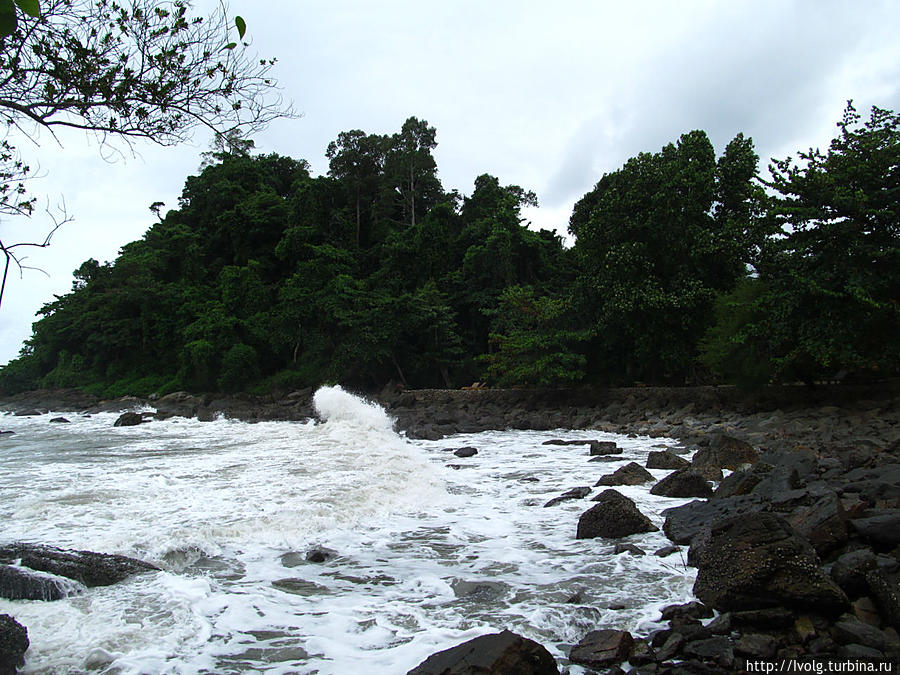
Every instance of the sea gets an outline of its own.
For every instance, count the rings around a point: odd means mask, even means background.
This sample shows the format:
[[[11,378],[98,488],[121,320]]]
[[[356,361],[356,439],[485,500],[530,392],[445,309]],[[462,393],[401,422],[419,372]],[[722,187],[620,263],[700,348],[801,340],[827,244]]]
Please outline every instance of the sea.
[[[508,629],[543,644],[564,666],[569,649],[591,630],[613,627],[644,636],[657,628],[662,606],[689,601],[696,571],[685,566],[686,550],[661,558],[652,552],[670,543],[660,531],[625,538],[648,555],[615,554],[613,539],[575,539],[578,517],[592,505],[587,497],[544,507],[545,502],[577,486],[592,486],[598,478],[633,460],[643,465],[650,450],[677,445],[673,439],[629,437],[591,430],[497,431],[449,436],[438,441],[412,440],[395,431],[392,418],[382,408],[335,386],[314,394],[318,419],[305,422],[200,421],[178,417],[131,427],[114,427],[117,413],[83,414],[56,411],[36,417],[0,416],[0,453],[0,543],[27,542],[136,557],[161,568],[108,587],[74,588],[69,596],[53,602],[0,599],[0,613],[10,614],[27,627],[30,643],[22,673],[119,675],[264,673],[402,675],[432,654],[478,636]],[[690,501],[652,496],[648,485],[618,488],[661,528],[663,509]],[[614,440],[624,451],[609,461],[590,461],[587,445],[543,445],[548,440]],[[461,459],[452,451],[475,446],[477,455]],[[571,675],[586,671],[571,664]],[[657,479],[669,472],[650,470]],[[50,422],[63,415],[69,423]]]

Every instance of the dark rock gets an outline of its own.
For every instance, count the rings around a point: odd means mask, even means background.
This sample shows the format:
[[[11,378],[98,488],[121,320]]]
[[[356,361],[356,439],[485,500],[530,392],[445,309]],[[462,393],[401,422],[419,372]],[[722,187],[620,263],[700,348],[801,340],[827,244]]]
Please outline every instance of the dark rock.
[[[673,632],[668,635],[660,646],[656,649],[656,656],[660,662],[669,660],[678,654],[683,646],[686,640],[685,636],[677,632]]]
[[[555,445],[559,446],[580,445],[590,445],[594,443],[600,443],[599,441],[593,440],[572,440],[552,439],[543,442],[542,445]]]
[[[864,539],[877,546],[892,547],[900,545],[900,509],[885,509],[869,513],[864,517],[850,521],[851,528]]]
[[[819,460],[817,453],[808,448],[794,447],[795,448],[767,450],[760,455],[759,461],[780,468],[787,475],[793,473],[800,479],[806,479],[815,475]]]
[[[732,646],[728,637],[722,636],[715,636],[704,639],[689,642],[683,647],[682,652],[685,656],[694,657],[708,661],[712,661],[721,667],[728,668],[734,663],[734,655]]]
[[[30,409],[22,410],[15,412],[15,417],[26,416],[38,416],[43,414],[43,412],[37,409],[32,408]]]
[[[576,539],[601,537],[617,538],[637,533],[655,531],[659,530],[647,517],[640,512],[633,501],[615,490],[609,489],[601,493],[596,500],[598,503],[579,517]]]
[[[139,425],[145,422],[145,418],[142,414],[133,412],[126,412],[121,414],[114,424],[117,427],[134,426]]]
[[[744,495],[727,498],[705,501],[694,501],[684,505],[667,509],[663,513],[665,519],[663,530],[668,538],[678,544],[689,544],[696,536],[709,527],[710,523],[727,516],[757,512],[765,508],[765,503],[759,498],[749,495]]]
[[[478,450],[473,447],[462,447],[453,451],[454,456],[465,458],[466,457],[471,457],[477,454]]]
[[[619,555],[619,554],[628,553],[635,556],[643,556],[647,553],[642,549],[634,544],[622,543],[617,543],[614,548],[614,554]]]
[[[748,464],[754,464],[759,458],[759,454],[750,444],[726,435],[721,434],[714,437],[707,448],[702,448],[693,456],[691,464],[696,467],[706,465],[721,469],[737,470]]]
[[[596,486],[640,485],[646,482],[653,480],[653,476],[636,462],[631,462],[613,472],[600,478],[595,485]]]
[[[7,435],[14,435],[15,433],[14,431],[8,430],[2,430],[4,431],[0,431],[0,436]]]
[[[811,490],[801,498],[799,504],[789,506],[790,510],[784,514],[787,521],[803,536],[811,543],[818,554],[823,556],[845,544],[848,538],[847,519],[838,494],[829,488],[818,492]],[[780,510],[777,501],[772,507]]]
[[[710,529],[710,538],[699,557],[697,577],[693,591],[701,601],[721,611],[755,609],[783,606],[809,609],[828,614],[840,613],[848,607],[847,595],[818,567],[819,562],[811,546],[797,534],[785,520],[771,513],[758,513],[753,518],[731,517],[713,524]]]
[[[633,641],[630,655],[627,661],[633,666],[642,666],[657,662],[657,656],[651,645],[644,639],[638,638]]]
[[[869,588],[869,594],[874,601],[884,622],[896,630],[900,631],[900,598],[898,594],[897,585],[890,582],[880,570],[876,569],[866,573],[866,581]]]
[[[48,574],[35,572],[26,568],[9,565],[0,565],[0,597],[12,600],[31,600],[54,601],[72,595],[80,593],[85,588],[71,580]]]
[[[627,608],[625,604],[621,603],[615,603],[608,605],[607,608],[612,611],[619,611],[623,610]]]
[[[501,633],[483,635],[446,650],[435,653],[407,673],[407,675],[506,675],[513,673],[524,675],[558,675],[559,670],[552,655],[540,644],[504,629]]]
[[[732,629],[732,619],[731,614],[726,612],[718,615],[711,621],[706,624],[707,629],[711,635],[722,635],[729,634]]]
[[[155,403],[158,418],[166,418],[175,416],[188,417],[195,417],[203,405],[203,399],[184,391],[178,391],[166,395],[158,399]]]
[[[768,609],[748,610],[735,611],[730,613],[731,621],[733,625],[739,627],[752,626],[769,629],[783,629],[794,625],[794,613],[782,607],[776,607]]]
[[[24,656],[30,644],[27,633],[27,629],[16,621],[13,617],[3,614],[0,618],[0,675],[15,675],[19,667],[24,665]]]
[[[864,645],[854,644],[840,646],[837,654],[840,659],[851,661],[866,661],[873,660],[882,661],[886,658],[883,652]]]
[[[832,577],[847,594],[852,597],[857,597],[868,592],[868,583],[865,575],[876,568],[876,559],[874,553],[869,549],[860,549],[840,556],[831,567],[830,573]]]
[[[694,601],[688,603],[671,605],[664,607],[661,611],[661,621],[669,621],[673,619],[687,617],[695,619],[707,618],[711,618],[714,614],[713,610],[700,602]]]
[[[877,627],[881,626],[881,622],[878,610],[873,600],[867,596],[863,596],[851,603],[852,611],[853,615],[862,622]]]
[[[316,547],[307,551],[304,558],[306,562],[315,563],[323,563],[337,556],[337,552],[331,549],[323,547]]]
[[[614,441],[590,441],[590,455],[595,456],[621,454],[623,453],[623,449],[618,447]]]
[[[666,557],[680,551],[680,549],[678,546],[670,545],[658,549],[654,551],[654,555],[660,557]]]
[[[847,615],[835,623],[832,629],[832,636],[838,644],[859,644],[882,651],[886,648],[887,640],[884,632],[873,626],[861,622],[855,617]]]
[[[651,451],[648,455],[646,464],[646,468],[651,469],[672,469],[676,470],[689,466],[690,462],[674,453],[670,450],[662,451]]]
[[[626,661],[630,655],[633,643],[633,639],[630,633],[626,631],[607,629],[602,629],[589,632],[572,649],[569,655],[570,661],[593,668],[605,668]]]
[[[772,635],[756,633],[743,633],[734,643],[733,647],[735,652],[739,655],[753,659],[771,659],[776,655],[778,648],[778,640]]]
[[[51,423],[71,423],[69,422],[71,421],[64,417],[55,417],[50,420]]]
[[[553,498],[543,505],[547,507],[553,506],[564,501],[576,499],[582,499],[591,493],[591,487],[575,487],[557,497]]]
[[[691,469],[681,469],[662,479],[650,489],[650,493],[658,496],[675,497],[710,497],[714,492],[705,478]]]
[[[145,562],[124,556],[81,551],[64,550],[46,546],[19,543],[0,546],[0,563],[9,564],[16,563],[21,566],[74,580],[88,587],[105,586],[119,582],[134,574],[150,571],[157,571],[158,568]]]

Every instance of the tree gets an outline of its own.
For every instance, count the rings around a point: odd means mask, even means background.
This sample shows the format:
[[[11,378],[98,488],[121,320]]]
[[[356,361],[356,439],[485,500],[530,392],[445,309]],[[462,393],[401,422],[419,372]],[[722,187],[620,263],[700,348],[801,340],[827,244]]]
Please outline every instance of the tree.
[[[0,116],[9,128],[31,139],[65,128],[84,130],[95,135],[100,145],[121,151],[141,139],[168,146],[183,142],[200,126],[226,138],[237,130],[246,136],[263,128],[275,118],[294,115],[289,106],[283,104],[270,73],[275,60],[255,59],[230,39],[226,5],[222,3],[209,17],[192,17],[190,0],[134,0],[125,6],[113,0],[44,0],[38,12],[35,1],[16,1],[23,13],[9,22],[9,2],[0,5],[0,23],[6,16],[8,33],[0,45]],[[31,215],[35,202],[24,187],[30,169],[9,137],[0,142],[0,215]],[[13,244],[0,244],[8,262],[19,262]],[[234,21],[241,38],[246,26],[239,16]]]
[[[764,344],[775,377],[808,380],[831,376],[842,370],[863,374],[886,374],[900,371],[900,345],[894,337],[900,333],[900,114],[873,106],[869,119],[865,123],[850,102],[837,126],[840,130],[825,153],[815,149],[773,162],[768,186],[777,192],[768,218],[776,235],[770,240],[760,266],[760,279],[764,284],[750,319],[735,335],[736,344]]]
[[[404,122],[400,132],[391,136],[390,145],[385,158],[385,176],[387,183],[388,194],[400,200],[402,220],[410,226],[415,227],[418,214],[423,214],[442,199],[443,191],[437,176],[437,166],[431,151],[437,146],[435,128],[428,125],[427,121],[411,117]]]
[[[747,258],[735,244],[735,231],[746,227],[748,195],[754,194],[747,186],[755,174],[752,144],[740,137],[729,145],[730,151],[717,163],[711,143],[703,131],[692,131],[656,153],[642,153],[611,174],[604,175],[593,190],[575,205],[569,231],[577,237],[575,249],[581,267],[575,295],[583,315],[590,318],[595,332],[593,344],[594,367],[609,378],[682,381],[693,366],[698,339],[711,322],[712,307],[717,294],[731,289],[743,273],[742,259]]]
[[[357,248],[367,242],[367,237],[363,230],[363,202],[368,202],[369,207],[366,220],[372,220],[371,207],[377,195],[377,189],[384,165],[384,155],[388,142],[386,136],[368,135],[359,130],[339,133],[337,140],[330,143],[325,154],[329,160],[329,175],[343,182],[347,187],[355,213],[355,236]]]

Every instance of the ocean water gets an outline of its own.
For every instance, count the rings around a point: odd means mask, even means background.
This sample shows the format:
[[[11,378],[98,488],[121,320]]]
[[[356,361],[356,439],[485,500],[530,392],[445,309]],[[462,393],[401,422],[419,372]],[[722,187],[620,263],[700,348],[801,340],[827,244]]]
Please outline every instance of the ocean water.
[[[629,438],[590,430],[508,431],[459,435],[436,441],[409,440],[393,431],[391,418],[379,407],[334,387],[316,393],[315,404],[323,422],[252,424],[225,419],[209,422],[178,418],[131,427],[113,427],[117,414],[66,415],[71,424],[49,423],[60,411],[37,417],[0,416],[0,448],[0,542],[22,541],[138,557],[162,568],[109,587],[88,589],[54,602],[0,600],[0,613],[10,613],[28,628],[31,645],[23,673],[182,674],[216,673],[403,674],[433,653],[485,633],[509,629],[540,642],[559,658],[590,629],[619,627],[640,635],[655,628],[660,606],[689,600],[695,572],[684,565],[685,552],[659,559],[651,551],[670,543],[660,531],[626,538],[649,552],[647,556],[613,555],[613,540],[575,540],[578,516],[592,505],[586,498],[544,508],[543,503],[575,486],[591,486],[599,477],[632,460],[642,464],[653,446],[676,444],[667,439]],[[589,462],[587,445],[545,446],[551,438],[615,440],[625,452],[609,462]],[[620,487],[660,527],[662,509],[689,501],[650,496],[648,486]],[[307,552],[327,549],[331,557],[320,563],[306,561]],[[450,451],[473,445],[479,454],[462,460]],[[650,470],[658,479],[669,472]]]

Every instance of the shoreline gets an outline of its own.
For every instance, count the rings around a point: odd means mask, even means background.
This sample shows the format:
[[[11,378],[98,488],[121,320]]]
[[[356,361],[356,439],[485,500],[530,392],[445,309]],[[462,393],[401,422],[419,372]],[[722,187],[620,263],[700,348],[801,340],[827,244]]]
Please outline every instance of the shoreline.
[[[663,532],[676,544],[689,545],[688,562],[699,569],[694,594],[706,604],[670,610],[669,628],[640,639],[623,631],[592,631],[573,651],[571,661],[606,668],[626,662],[646,673],[667,673],[688,663],[704,672],[733,672],[752,659],[900,659],[900,384],[892,382],[869,386],[775,387],[749,394],[730,387],[646,388],[595,390],[424,390],[384,393],[368,398],[383,406],[409,438],[434,440],[455,433],[473,433],[493,429],[581,429],[673,439],[694,453],[689,466],[670,473],[699,473],[718,484],[715,491],[694,501],[668,510]],[[154,408],[157,412],[134,416],[138,420],[179,416],[213,419],[220,415],[247,421],[308,419],[315,416],[310,389],[279,398],[196,396],[181,392],[150,400],[127,398],[102,402],[75,390],[31,393],[0,401],[0,408],[19,414],[53,412],[111,412]],[[734,554],[724,556],[717,550],[742,550],[751,564],[734,566]]]

